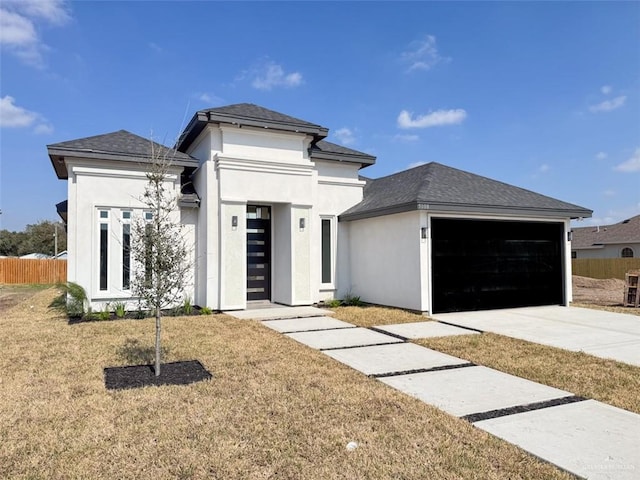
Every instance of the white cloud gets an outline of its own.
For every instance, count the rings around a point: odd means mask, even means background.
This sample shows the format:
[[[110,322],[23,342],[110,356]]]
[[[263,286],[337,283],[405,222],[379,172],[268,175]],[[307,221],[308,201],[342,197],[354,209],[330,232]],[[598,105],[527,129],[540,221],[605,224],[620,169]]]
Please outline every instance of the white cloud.
[[[0,127],[7,127],[11,128],[28,127],[32,125],[40,116],[36,113],[28,110],[22,107],[15,105],[15,100],[12,96],[7,96],[0,98]]]
[[[257,89],[262,90],[270,90],[275,87],[282,87],[289,88],[296,87],[302,84],[303,80],[302,73],[296,72],[286,73],[282,67],[282,66],[272,61],[268,61],[262,66],[253,72],[253,77],[252,86]]]
[[[616,166],[614,170],[622,172],[640,172],[640,148],[637,148],[631,157],[626,161]]]
[[[414,142],[419,140],[419,136],[415,134],[396,134],[393,138],[394,141],[406,143]]]
[[[346,127],[344,127],[339,129],[334,132],[334,136],[338,139],[338,141],[346,145],[354,144],[356,140],[355,134],[352,130]]]
[[[596,154],[596,159],[599,160],[603,160],[607,158],[608,156],[609,155],[605,152],[601,151]]]
[[[538,173],[542,174],[546,173],[550,170],[550,166],[547,164],[542,164],[538,169]]]
[[[201,101],[211,105],[216,104],[220,104],[222,101],[222,99],[215,95],[204,92],[202,93],[197,93],[194,97]]]
[[[625,96],[619,96],[610,100],[606,100],[600,103],[593,105],[589,106],[589,109],[592,113],[605,112],[611,111],[621,107],[625,104],[627,97]]]
[[[19,58],[25,64],[40,68],[44,66],[43,54],[48,48],[46,44],[42,42],[38,34],[37,23],[42,22],[57,26],[63,25],[71,19],[64,0],[4,0],[0,9],[0,46]]]
[[[54,131],[54,130],[53,126],[47,123],[42,123],[37,125],[34,129],[34,133],[40,135],[51,135]]]
[[[613,190],[605,190],[602,192],[603,196],[610,197],[615,196],[617,192]]]
[[[601,87],[600,91],[605,95],[609,95],[612,91],[612,87],[609,85],[605,85]]]
[[[149,42],[148,45],[149,48],[153,50],[157,53],[161,53],[164,51],[163,48],[156,43],[154,42]]]
[[[452,109],[448,110],[439,110],[423,115],[418,115],[414,118],[412,113],[406,110],[401,111],[397,119],[397,123],[398,127],[403,129],[416,128],[427,128],[437,126],[460,124],[464,121],[467,116],[467,112],[463,109]]]
[[[401,54],[401,60],[405,63],[409,65],[408,72],[416,70],[428,70],[437,64],[444,60],[448,60],[440,55],[437,48],[435,35],[426,35],[422,39],[414,41],[409,44],[408,49]]]
[[[53,133],[53,126],[46,121],[43,116],[36,112],[30,111],[22,107],[16,105],[14,97],[8,96],[0,98],[0,127],[5,128],[21,128],[30,127],[37,123],[34,129],[34,133],[39,134],[49,134]]]
[[[407,169],[411,169],[422,165],[424,165],[428,162],[422,161],[415,161],[417,162],[410,163],[407,168]]]

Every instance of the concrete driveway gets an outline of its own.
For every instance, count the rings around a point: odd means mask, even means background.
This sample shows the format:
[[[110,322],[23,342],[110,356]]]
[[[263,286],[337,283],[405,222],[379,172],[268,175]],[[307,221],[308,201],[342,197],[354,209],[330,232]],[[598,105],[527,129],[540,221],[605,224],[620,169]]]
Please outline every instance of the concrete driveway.
[[[640,367],[640,316],[574,307],[548,306],[498,310],[439,314],[431,316],[436,320],[463,327],[471,328],[573,351],[581,351],[601,358],[612,359]]]

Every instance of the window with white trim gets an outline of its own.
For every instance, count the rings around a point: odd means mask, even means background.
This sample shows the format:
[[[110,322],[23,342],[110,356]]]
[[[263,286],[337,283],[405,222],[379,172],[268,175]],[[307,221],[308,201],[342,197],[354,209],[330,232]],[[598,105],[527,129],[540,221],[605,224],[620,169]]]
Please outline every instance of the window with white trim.
[[[131,211],[122,211],[122,290],[129,290],[131,285],[130,283],[131,275]]]
[[[624,247],[621,252],[621,258],[634,258],[634,252],[632,248],[628,247]]]
[[[334,284],[334,256],[335,248],[333,238],[334,240],[334,221],[335,217],[321,217],[321,283],[325,285]]]
[[[104,291],[108,290],[109,251],[109,210],[99,210],[99,290]]]

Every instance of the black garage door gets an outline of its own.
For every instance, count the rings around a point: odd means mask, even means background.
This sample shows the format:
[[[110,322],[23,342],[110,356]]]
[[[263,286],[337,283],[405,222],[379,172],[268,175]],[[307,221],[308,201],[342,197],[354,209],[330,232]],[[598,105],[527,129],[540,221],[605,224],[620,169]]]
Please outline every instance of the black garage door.
[[[433,307],[434,313],[559,304],[563,304],[563,283],[561,243],[563,234],[563,224],[549,223],[439,219],[431,219],[432,251]]]

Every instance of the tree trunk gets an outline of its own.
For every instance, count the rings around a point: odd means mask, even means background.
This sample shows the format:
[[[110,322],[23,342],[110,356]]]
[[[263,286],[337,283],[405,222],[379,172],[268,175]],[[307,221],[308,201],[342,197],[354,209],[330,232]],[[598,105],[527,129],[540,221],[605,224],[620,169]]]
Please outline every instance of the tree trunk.
[[[161,360],[161,318],[160,320],[161,311],[159,307],[156,307],[156,330],[155,353],[155,376],[158,377],[160,376]]]

